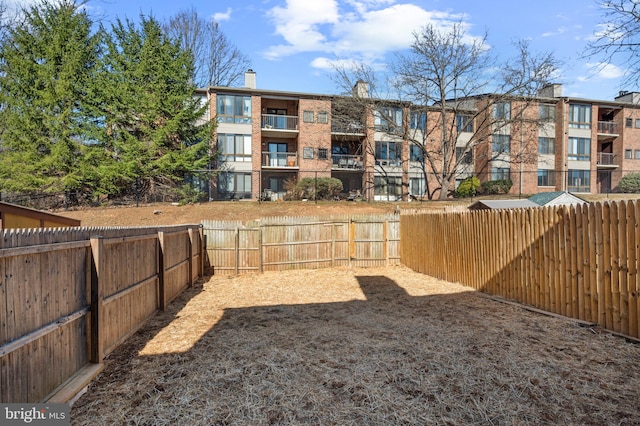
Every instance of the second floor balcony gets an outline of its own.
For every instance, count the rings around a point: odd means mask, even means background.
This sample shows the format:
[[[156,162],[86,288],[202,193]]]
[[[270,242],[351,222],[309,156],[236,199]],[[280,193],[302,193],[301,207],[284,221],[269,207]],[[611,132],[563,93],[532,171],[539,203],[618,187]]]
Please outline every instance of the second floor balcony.
[[[268,152],[262,152],[262,167],[267,168],[297,169],[299,167],[298,158],[298,152]]]
[[[298,131],[298,117],[296,116],[279,115],[271,114],[263,114],[261,128],[267,130],[275,130],[294,131]]]
[[[598,121],[597,128],[597,132],[599,135],[612,136],[617,136],[619,131],[617,123],[612,121]]]
[[[597,152],[597,167],[601,169],[612,168],[617,168],[618,165],[615,159],[615,155],[611,153]]]

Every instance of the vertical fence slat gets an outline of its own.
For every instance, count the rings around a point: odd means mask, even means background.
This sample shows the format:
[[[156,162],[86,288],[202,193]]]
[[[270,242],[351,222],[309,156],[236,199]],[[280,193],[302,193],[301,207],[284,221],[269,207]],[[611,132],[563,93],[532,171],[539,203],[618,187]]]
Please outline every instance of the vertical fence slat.
[[[628,265],[629,305],[629,335],[640,339],[640,331],[638,326],[640,318],[640,301],[639,294],[640,287],[638,286],[640,281],[638,263],[640,236],[640,203],[637,201],[629,203],[627,213],[628,254],[629,261]]]
[[[619,248],[618,253],[618,272],[619,294],[619,307],[620,327],[619,331],[623,334],[628,335],[629,331],[628,282],[628,266],[627,257],[629,240],[627,225],[627,204],[622,201],[619,205],[618,218],[619,218],[618,231],[618,244]]]
[[[621,332],[621,319],[619,270],[620,270],[619,259],[620,242],[619,237],[620,217],[619,215],[620,211],[618,203],[611,203],[610,226],[610,265],[611,271],[610,275],[611,283],[610,287],[611,295],[611,307],[613,326],[613,330],[617,332]]]
[[[91,250],[93,259],[91,273],[90,314],[89,357],[89,361],[93,363],[101,363],[104,356],[104,337],[101,330],[103,323],[103,310],[104,286],[100,285],[100,280],[104,279],[103,275],[105,271],[106,260],[104,256],[104,239],[101,237],[91,237]]]

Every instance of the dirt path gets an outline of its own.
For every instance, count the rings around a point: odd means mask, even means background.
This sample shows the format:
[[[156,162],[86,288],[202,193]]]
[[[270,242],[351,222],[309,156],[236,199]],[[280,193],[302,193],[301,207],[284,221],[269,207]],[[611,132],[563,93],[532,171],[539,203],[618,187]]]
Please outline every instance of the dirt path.
[[[467,288],[421,275],[402,267],[373,269],[334,269],[270,273],[240,277],[216,277],[182,295],[166,312],[158,315],[107,359],[105,371],[72,408],[72,424],[260,425],[275,424],[344,425],[425,424],[562,424],[567,425],[640,424],[637,397],[640,386],[640,347],[608,334],[492,300]]]

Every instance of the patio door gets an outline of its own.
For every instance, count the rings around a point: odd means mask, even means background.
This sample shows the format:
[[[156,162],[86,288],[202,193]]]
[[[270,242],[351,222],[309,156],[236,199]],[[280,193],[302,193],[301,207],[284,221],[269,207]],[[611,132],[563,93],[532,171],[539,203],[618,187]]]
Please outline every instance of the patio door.
[[[287,144],[285,143],[270,142],[268,145],[269,159],[269,166],[274,167],[283,167],[287,165],[287,160],[286,156],[287,148]]]

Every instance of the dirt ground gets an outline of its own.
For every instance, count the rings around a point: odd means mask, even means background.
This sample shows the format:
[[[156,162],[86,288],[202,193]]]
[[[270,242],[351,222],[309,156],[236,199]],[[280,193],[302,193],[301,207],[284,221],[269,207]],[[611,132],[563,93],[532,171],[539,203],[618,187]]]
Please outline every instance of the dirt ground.
[[[396,203],[380,202],[350,202],[346,201],[328,202],[271,202],[238,201],[234,202],[217,202],[182,205],[172,205],[171,203],[134,206],[87,208],[68,211],[59,211],[54,213],[81,220],[81,226],[150,226],[199,223],[203,220],[250,220],[262,217],[281,216],[318,216],[391,213],[398,209],[419,209],[440,210],[464,207],[470,203],[465,201],[429,202],[400,202]]]
[[[71,409],[72,425],[118,424],[143,425],[267,425],[271,424],[338,425],[477,425],[573,425],[640,425],[638,394],[640,387],[640,346],[600,330],[496,301],[470,289],[419,274],[401,266],[393,268],[304,270],[232,277],[213,277],[182,294],[166,312],[158,314],[107,358],[105,370]]]
[[[440,211],[456,211],[463,210],[477,199],[470,199],[439,201],[387,202],[352,202],[344,201],[330,202],[326,201],[288,202],[265,202],[259,203],[255,201],[217,202],[182,205],[174,205],[170,203],[163,203],[135,206],[115,206],[79,209],[66,211],[55,211],[54,213],[81,220],[81,226],[151,226],[185,224],[196,224],[204,220],[253,220],[261,217],[284,216],[320,216],[391,213],[399,209],[405,211],[425,210]],[[640,194],[615,194],[593,195],[581,194],[582,197],[590,201],[637,199]],[[481,198],[503,199],[508,197],[500,194],[499,196],[485,196]],[[507,196],[512,199],[518,196]]]

